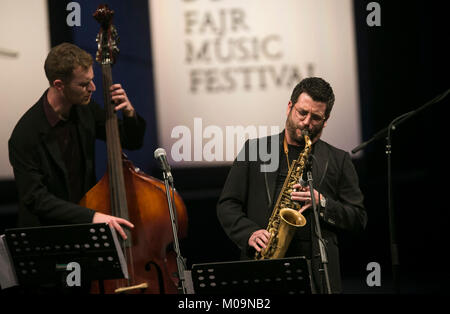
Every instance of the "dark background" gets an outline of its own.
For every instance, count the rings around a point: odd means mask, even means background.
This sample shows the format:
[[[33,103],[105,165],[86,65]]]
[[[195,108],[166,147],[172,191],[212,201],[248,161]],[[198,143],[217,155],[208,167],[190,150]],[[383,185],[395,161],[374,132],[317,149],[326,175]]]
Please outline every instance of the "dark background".
[[[449,88],[449,50],[446,44],[449,38],[448,17],[442,1],[377,1],[381,7],[381,27],[369,27],[366,22],[368,1],[354,0],[354,11],[357,47],[359,86],[363,140],[369,139],[396,117],[419,107]],[[449,105],[449,98],[432,105],[399,126],[392,136],[392,176],[394,208],[401,269],[401,293],[448,293],[449,274],[446,255],[449,214],[446,179],[448,166],[445,149],[448,133],[445,124],[444,108]],[[387,186],[387,161],[384,140],[378,140],[367,146],[361,158],[353,160],[359,174],[369,219],[366,231],[358,235],[341,233],[340,240],[344,293],[392,293]],[[146,119],[148,126],[143,150],[136,152],[127,152],[131,160],[148,174],[161,178],[161,173],[153,159],[153,151],[158,147],[155,114],[155,99],[147,96],[153,94],[152,60],[147,0],[122,1],[112,0],[107,3],[116,12],[114,22],[121,36],[119,61],[113,68],[113,77],[124,86],[138,112]],[[225,235],[216,219],[215,206],[230,167],[173,169],[176,186],[187,207],[189,220],[188,237],[181,240],[182,255],[187,258],[189,268],[192,264],[239,259],[237,248]],[[94,55],[96,48],[94,40],[99,26],[90,16],[102,1],[79,1],[82,13],[81,27],[68,27],[66,23],[66,4],[71,1],[48,0],[52,47],[64,41],[73,42]],[[17,211],[17,196],[14,181],[2,181],[0,185],[0,234],[6,228],[15,227]],[[365,282],[367,274],[366,265],[370,262],[378,262],[381,267],[381,287],[368,287]],[[99,142],[97,149],[98,178],[105,172],[105,145]],[[97,92],[94,99],[102,103],[101,83],[97,81]],[[100,77],[99,68],[95,66],[96,78]]]

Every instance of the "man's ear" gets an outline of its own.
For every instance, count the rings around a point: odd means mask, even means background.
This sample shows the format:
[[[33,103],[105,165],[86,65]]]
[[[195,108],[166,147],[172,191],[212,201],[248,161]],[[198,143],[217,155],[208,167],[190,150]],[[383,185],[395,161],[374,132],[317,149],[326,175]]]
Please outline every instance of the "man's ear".
[[[52,86],[56,88],[59,92],[60,91],[64,89],[64,84],[62,80],[58,79],[56,79],[55,81],[54,79]]]
[[[293,105],[292,101],[289,101],[286,114],[287,114],[288,117],[289,115],[289,114],[292,109]]]

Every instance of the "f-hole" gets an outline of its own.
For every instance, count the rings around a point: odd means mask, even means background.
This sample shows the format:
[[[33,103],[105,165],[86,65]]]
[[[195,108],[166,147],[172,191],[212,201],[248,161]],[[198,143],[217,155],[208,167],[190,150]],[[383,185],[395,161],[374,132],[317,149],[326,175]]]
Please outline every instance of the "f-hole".
[[[148,271],[148,272],[152,270],[151,267],[151,265],[153,265],[157,272],[159,288],[160,290],[160,294],[164,294],[164,284],[162,272],[160,267],[159,266],[159,265],[152,261],[149,261],[145,266],[145,270]]]

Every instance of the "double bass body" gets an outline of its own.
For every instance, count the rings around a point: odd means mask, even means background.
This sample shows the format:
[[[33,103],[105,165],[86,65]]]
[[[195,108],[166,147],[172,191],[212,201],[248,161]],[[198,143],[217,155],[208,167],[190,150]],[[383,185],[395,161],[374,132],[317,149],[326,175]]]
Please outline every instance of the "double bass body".
[[[123,159],[122,163],[126,189],[129,219],[135,226],[131,231],[131,245],[129,254],[132,258],[132,266],[130,260],[128,267],[132,281],[131,285],[140,285],[145,282],[149,287],[145,289],[136,289],[130,292],[141,292],[154,294],[165,293],[177,293],[178,283],[177,269],[175,252],[170,248],[173,241],[173,236],[164,183],[136,169],[130,160]],[[105,214],[111,214],[110,197],[99,197],[99,195],[108,195],[109,187],[109,176],[107,172],[104,177],[89,191],[81,201],[80,205],[94,209]],[[187,234],[187,213],[185,205],[179,194],[175,193],[174,198],[178,221],[178,238],[184,238]],[[104,284],[105,293],[115,293],[116,289],[129,285],[125,280],[106,280]]]

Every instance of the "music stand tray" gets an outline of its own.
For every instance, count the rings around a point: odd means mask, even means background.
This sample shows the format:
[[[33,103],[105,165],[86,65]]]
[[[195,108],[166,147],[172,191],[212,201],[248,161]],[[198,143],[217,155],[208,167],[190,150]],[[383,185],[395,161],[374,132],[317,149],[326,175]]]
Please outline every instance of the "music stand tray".
[[[85,280],[95,280],[128,278],[127,266],[115,230],[111,226],[105,223],[97,224],[82,224],[10,229],[5,230],[5,239],[19,286],[33,286],[57,283],[61,281],[61,274],[66,272],[66,266],[72,262],[76,262],[80,265],[81,277]]]
[[[252,260],[225,262],[197,264],[192,265],[191,275],[195,294],[220,294],[224,295],[237,294],[253,295],[298,294],[311,294],[310,268],[309,261],[304,257],[293,257],[289,258],[262,260]]]

